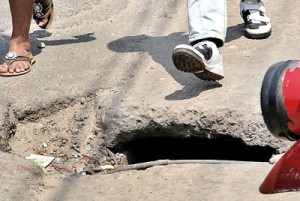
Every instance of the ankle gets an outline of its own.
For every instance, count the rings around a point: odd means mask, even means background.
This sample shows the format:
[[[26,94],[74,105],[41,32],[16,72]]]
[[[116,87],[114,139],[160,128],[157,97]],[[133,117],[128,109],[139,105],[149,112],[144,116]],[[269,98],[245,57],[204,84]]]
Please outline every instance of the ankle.
[[[12,44],[16,44],[23,45],[27,44],[28,45],[30,44],[29,37],[28,35],[28,37],[26,36],[15,35],[13,34],[10,39],[9,43]]]
[[[29,54],[27,53],[31,54],[31,52],[30,43],[28,41],[24,41],[20,40],[11,39],[9,43],[9,51],[13,51],[19,54]]]

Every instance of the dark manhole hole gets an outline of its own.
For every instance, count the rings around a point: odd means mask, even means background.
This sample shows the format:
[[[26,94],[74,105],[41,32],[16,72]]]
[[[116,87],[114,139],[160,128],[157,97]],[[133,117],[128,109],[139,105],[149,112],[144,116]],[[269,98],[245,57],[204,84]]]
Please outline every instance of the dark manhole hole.
[[[164,159],[177,160],[229,160],[242,161],[265,162],[269,161],[270,157],[275,153],[275,149],[271,147],[251,146],[247,145],[240,139],[236,139],[231,137],[210,139],[198,138],[173,138],[161,137],[163,138],[158,138],[136,139],[123,145],[122,148],[117,150],[126,154],[128,159],[129,164],[139,163]]]

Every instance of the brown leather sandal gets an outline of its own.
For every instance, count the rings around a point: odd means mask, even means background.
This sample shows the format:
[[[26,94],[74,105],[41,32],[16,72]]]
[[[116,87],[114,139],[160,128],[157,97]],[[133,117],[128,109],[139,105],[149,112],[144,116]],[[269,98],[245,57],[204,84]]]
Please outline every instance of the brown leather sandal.
[[[3,73],[0,72],[0,76],[6,76],[4,77],[15,76],[22,75],[27,73],[31,71],[31,67],[35,62],[35,57],[31,58],[30,58],[26,56],[16,56],[16,53],[14,52],[9,52],[5,57],[4,62],[6,63],[7,67],[7,72]],[[29,65],[29,68],[21,72],[12,72],[14,73],[9,72],[10,67],[12,63],[16,62],[17,61],[28,61]],[[0,66],[0,70],[2,67],[3,66]]]

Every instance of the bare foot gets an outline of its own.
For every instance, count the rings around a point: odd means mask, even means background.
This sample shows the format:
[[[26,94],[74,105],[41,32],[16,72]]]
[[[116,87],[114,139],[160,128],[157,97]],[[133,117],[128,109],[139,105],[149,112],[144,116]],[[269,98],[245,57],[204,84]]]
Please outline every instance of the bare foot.
[[[33,56],[30,50],[30,47],[29,42],[18,42],[15,40],[11,39],[10,43],[9,44],[9,48],[8,52],[10,52],[10,55],[8,56],[25,56],[31,58],[29,59],[33,59]],[[21,73],[27,71],[31,66],[31,65],[30,61],[14,61],[10,66],[8,70],[8,65],[5,61],[3,64],[0,69],[0,74],[4,74],[8,72],[11,73]],[[12,51],[13,53],[14,51],[15,55],[13,55]]]

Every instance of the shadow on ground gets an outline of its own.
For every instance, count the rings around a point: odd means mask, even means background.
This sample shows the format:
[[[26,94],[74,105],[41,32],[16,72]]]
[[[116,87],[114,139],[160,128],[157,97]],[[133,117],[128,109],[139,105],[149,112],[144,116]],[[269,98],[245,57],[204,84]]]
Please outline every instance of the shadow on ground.
[[[32,50],[33,55],[39,55],[42,51],[43,50],[37,47],[39,47],[39,43],[42,42],[47,46],[55,46],[72,44],[79,43],[84,43],[96,40],[96,37],[94,37],[93,33],[88,33],[80,35],[74,36],[72,36],[72,38],[65,39],[49,40],[43,40],[43,38],[51,37],[52,33],[45,30],[38,30],[31,33],[30,34],[31,52]],[[10,39],[10,36],[4,35],[2,35],[0,39],[1,44],[1,49],[0,58],[4,58],[7,52],[8,47],[8,43]]]
[[[225,42],[228,43],[232,41],[236,40],[240,38],[244,35],[244,24],[239,24],[237,25],[231,26],[227,28],[227,33]]]
[[[175,32],[177,33],[172,33],[166,36],[149,36],[144,34],[140,35],[132,36],[127,36],[116,40],[111,42],[107,45],[109,49],[115,52],[147,52],[152,58],[156,62],[163,66],[167,72],[171,75],[174,80],[183,86],[183,88],[172,93],[166,96],[166,100],[176,100],[189,99],[197,96],[204,91],[213,89],[222,86],[219,82],[214,82],[200,81],[197,77],[190,73],[184,73],[177,70],[174,66],[172,60],[172,52],[175,46],[179,44],[186,44],[188,41],[188,36],[183,34],[182,32]]]

